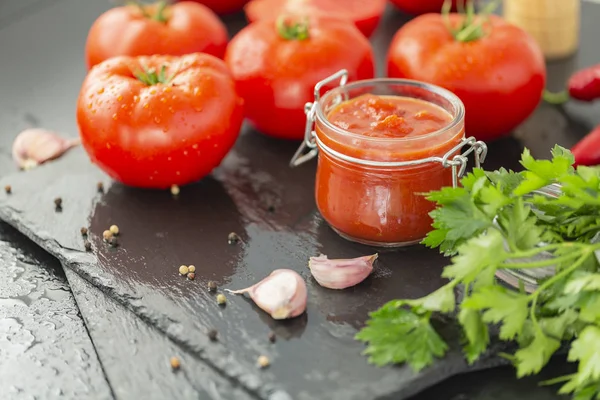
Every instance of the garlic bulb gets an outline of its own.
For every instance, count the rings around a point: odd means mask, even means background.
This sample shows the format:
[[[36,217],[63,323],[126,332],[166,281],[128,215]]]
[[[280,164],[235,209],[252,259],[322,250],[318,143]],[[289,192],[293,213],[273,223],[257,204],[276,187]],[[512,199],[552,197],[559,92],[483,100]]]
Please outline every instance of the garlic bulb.
[[[270,275],[254,285],[248,288],[234,291],[226,289],[227,292],[234,294],[241,294],[248,293],[254,303],[264,311],[270,314],[273,319],[281,320],[296,317],[305,312],[307,300],[307,290],[306,285],[303,279],[299,274],[292,270],[286,269],[279,269],[273,271]]]
[[[321,255],[317,257],[311,257],[309,261],[309,267],[314,278],[321,286],[332,289],[344,289],[356,285],[361,282],[369,276],[373,270],[373,263],[378,257],[378,253],[370,256],[365,256],[352,259],[328,259],[326,255]]]
[[[36,128],[25,130],[18,134],[13,143],[12,152],[12,157],[20,168],[27,170],[35,167],[47,161],[57,158],[71,148],[79,144],[79,139],[66,139],[53,132],[43,129]]]

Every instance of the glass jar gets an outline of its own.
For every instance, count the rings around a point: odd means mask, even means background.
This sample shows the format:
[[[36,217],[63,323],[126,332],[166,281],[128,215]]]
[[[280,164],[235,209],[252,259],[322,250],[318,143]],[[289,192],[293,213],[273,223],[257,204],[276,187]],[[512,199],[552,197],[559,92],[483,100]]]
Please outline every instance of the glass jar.
[[[347,73],[343,70],[318,83],[315,88],[315,101],[306,105],[307,122],[305,139],[291,161],[291,166],[296,166],[318,155],[315,192],[317,206],[325,221],[339,234],[346,239],[368,245],[387,247],[398,247],[420,242],[431,229],[432,221],[429,214],[434,208],[434,204],[426,199],[424,194],[451,185],[456,186],[466,167],[468,154],[474,153],[476,167],[482,162],[487,150],[485,144],[472,138],[465,139],[464,122],[464,106],[458,97],[443,88],[422,82],[400,79],[370,79],[347,84]],[[397,138],[367,136],[347,131],[329,121],[330,111],[341,103],[364,94],[400,97],[430,102],[446,111],[452,118],[451,122],[442,129],[421,135]],[[330,89],[321,97],[321,91],[326,87]]]

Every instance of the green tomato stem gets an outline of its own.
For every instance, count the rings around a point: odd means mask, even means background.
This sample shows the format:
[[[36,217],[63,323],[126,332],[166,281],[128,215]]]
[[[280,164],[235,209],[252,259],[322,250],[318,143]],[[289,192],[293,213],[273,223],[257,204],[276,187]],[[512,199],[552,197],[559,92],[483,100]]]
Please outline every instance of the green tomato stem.
[[[550,104],[557,105],[561,105],[569,101],[570,97],[568,91],[563,91],[556,93],[545,90],[543,93],[542,98],[544,101]]]
[[[132,0],[125,3],[131,6],[137,7],[143,17],[163,23],[167,23],[168,19],[165,14],[169,2],[164,0],[157,3],[156,7],[156,11],[152,16],[148,11],[146,6],[145,6],[137,0]]]
[[[464,15],[463,23],[456,29],[452,27],[449,20],[449,16],[451,9],[451,0],[445,0],[442,10],[442,16],[444,19],[446,27],[455,39],[460,42],[466,42],[475,41],[483,38],[486,34],[483,28],[483,23],[486,21],[487,17],[495,11],[499,5],[501,0],[495,0],[486,5],[486,7],[478,14],[475,10],[474,0],[466,0],[467,3],[459,2],[459,13]]]
[[[299,41],[306,40],[310,38],[309,31],[309,23],[306,18],[302,18],[298,20],[292,20],[289,16],[281,15],[276,21],[276,28],[279,35],[282,39],[287,40],[295,40]]]
[[[157,6],[157,8],[156,12],[152,18],[154,20],[163,23],[167,23],[168,19],[165,14],[166,8],[167,10],[168,2],[166,1],[160,1]]]
[[[149,68],[142,66],[142,71],[137,71],[133,73],[136,78],[143,83],[148,86],[160,84],[169,85],[174,78],[176,74],[176,72],[170,76],[166,76],[166,66],[163,65],[158,73],[155,68]]]

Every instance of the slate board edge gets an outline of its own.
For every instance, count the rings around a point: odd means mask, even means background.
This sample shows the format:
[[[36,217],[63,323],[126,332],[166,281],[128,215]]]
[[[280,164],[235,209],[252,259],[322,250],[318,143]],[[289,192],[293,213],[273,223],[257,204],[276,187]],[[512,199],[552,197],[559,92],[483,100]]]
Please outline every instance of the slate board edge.
[[[202,348],[190,344],[170,329],[173,324],[177,322],[164,315],[154,312],[148,312],[147,308],[142,305],[133,304],[134,297],[111,286],[105,284],[102,277],[91,274],[80,266],[84,263],[77,260],[83,252],[61,246],[56,240],[35,234],[22,223],[18,213],[8,213],[0,208],[0,219],[12,226],[46,251],[57,258],[63,266],[72,270],[88,282],[141,319],[146,323],[159,330],[184,351],[188,352],[223,376],[240,385],[251,395],[257,398],[268,399],[274,396],[286,395],[285,399],[292,398],[283,389],[262,381],[258,374],[251,374],[241,368],[234,362],[235,358],[224,346],[217,343],[209,343],[207,338],[204,342]],[[75,253],[69,258],[68,253]]]

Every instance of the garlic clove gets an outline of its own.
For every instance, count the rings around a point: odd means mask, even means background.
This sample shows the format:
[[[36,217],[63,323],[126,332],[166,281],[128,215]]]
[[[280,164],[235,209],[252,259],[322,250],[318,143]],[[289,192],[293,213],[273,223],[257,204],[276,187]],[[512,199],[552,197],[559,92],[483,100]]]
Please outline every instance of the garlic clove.
[[[270,314],[273,319],[279,320],[297,317],[305,312],[307,300],[307,288],[304,280],[297,272],[287,269],[279,269],[273,271],[270,275],[254,285],[244,289],[234,291],[226,289],[227,292],[234,294],[241,294],[248,293],[250,297],[260,309]]]
[[[350,259],[328,259],[326,255],[321,255],[317,257],[311,257],[309,260],[309,267],[314,278],[321,286],[332,289],[344,289],[359,284],[364,280],[372,273],[374,261],[378,258],[378,253],[370,256],[366,256]]]
[[[25,130],[18,134],[13,143],[12,150],[12,157],[20,168],[26,170],[31,169],[47,161],[58,158],[68,150],[80,143],[79,139],[66,139],[53,132],[44,129],[35,128]]]

